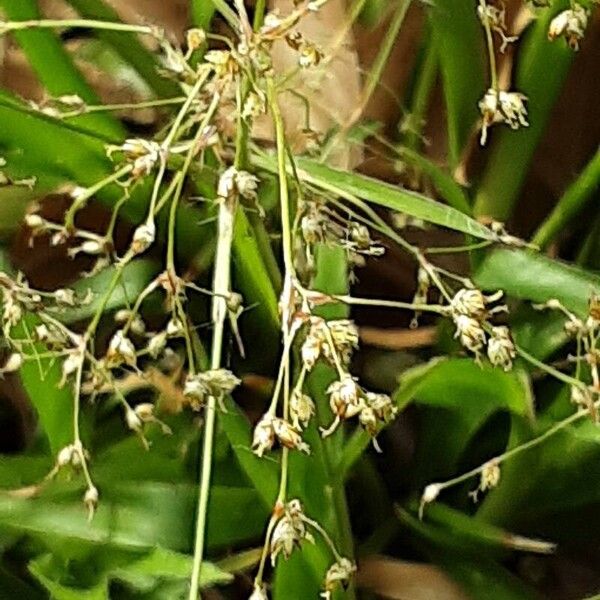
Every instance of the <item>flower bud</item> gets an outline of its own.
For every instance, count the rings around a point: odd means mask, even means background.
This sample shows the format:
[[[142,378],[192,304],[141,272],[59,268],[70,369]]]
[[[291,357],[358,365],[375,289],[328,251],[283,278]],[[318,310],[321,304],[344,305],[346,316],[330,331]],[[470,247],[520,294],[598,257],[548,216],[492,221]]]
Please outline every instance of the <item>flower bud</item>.
[[[272,423],[273,431],[281,444],[290,449],[296,449],[307,454],[310,454],[310,448],[303,440],[298,430],[291,425],[290,423],[283,419],[274,417]]]
[[[134,233],[130,248],[132,253],[136,255],[143,253],[154,243],[156,234],[156,228],[153,221],[150,220],[145,223],[137,227]]]

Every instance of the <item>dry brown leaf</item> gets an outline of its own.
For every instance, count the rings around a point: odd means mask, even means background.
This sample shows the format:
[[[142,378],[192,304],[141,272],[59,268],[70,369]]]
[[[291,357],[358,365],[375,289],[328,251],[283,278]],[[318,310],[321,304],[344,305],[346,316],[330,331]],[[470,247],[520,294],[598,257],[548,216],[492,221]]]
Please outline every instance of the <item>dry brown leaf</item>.
[[[461,587],[451,579],[439,568],[433,565],[396,560],[379,556],[361,560],[357,582],[360,587],[366,588],[380,596],[392,600],[471,600]]]

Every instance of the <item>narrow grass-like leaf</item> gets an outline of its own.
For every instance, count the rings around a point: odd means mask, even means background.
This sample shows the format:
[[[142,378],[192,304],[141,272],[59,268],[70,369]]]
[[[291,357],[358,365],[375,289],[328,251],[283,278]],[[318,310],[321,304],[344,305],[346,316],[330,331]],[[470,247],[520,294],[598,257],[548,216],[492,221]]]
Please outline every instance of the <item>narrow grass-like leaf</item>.
[[[509,295],[534,302],[541,303],[556,298],[567,308],[580,316],[586,316],[588,309],[588,302],[592,294],[600,292],[600,277],[578,267],[539,254],[521,250],[496,249],[488,254],[475,273],[474,280],[483,290],[503,290]]]
[[[487,87],[485,71],[486,66],[482,27],[477,17],[475,2],[466,2],[462,0],[445,0],[433,3],[429,10],[434,42],[436,47],[443,81],[443,90],[445,99],[450,163],[452,168],[457,166],[462,152],[478,118],[477,103]]]
[[[404,213],[427,222],[465,233],[481,239],[493,240],[496,236],[488,228],[452,207],[446,206],[420,194],[362,175],[332,168],[309,159],[297,159],[297,165],[300,179],[342,197],[357,197],[390,209]],[[262,154],[253,159],[258,166],[273,172],[276,166],[273,158]]]
[[[160,76],[158,70],[158,64],[154,57],[140,42],[134,35],[105,30],[95,32],[99,39],[104,41],[114,49],[124,61],[133,67],[145,81],[158,97],[165,97],[177,95],[180,91],[176,83]],[[118,14],[111,7],[101,0],[68,0],[81,16],[85,18],[116,22],[120,21]]]
[[[72,60],[54,33],[48,30],[24,30],[13,33],[23,49],[31,65],[43,84],[51,95],[58,96],[69,94],[77,94],[85,101],[91,104],[99,104],[98,98],[87,83],[82,75],[74,65]],[[1,0],[0,3],[9,19],[17,21],[35,19],[40,19],[40,14],[36,0]],[[120,124],[109,114],[82,115],[76,119],[79,124],[112,136],[120,136],[125,132]]]
[[[580,174],[566,191],[550,214],[540,226],[533,237],[532,242],[542,248],[546,247],[562,229],[568,225],[578,213],[582,211],[594,192],[600,185],[600,150],[598,150]]]

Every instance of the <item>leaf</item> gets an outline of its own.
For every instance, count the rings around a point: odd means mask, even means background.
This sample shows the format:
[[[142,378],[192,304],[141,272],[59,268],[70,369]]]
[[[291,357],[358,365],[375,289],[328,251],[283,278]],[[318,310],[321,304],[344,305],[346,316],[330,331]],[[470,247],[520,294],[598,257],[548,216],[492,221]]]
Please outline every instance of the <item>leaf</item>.
[[[98,483],[101,497],[100,503],[93,520],[89,522],[79,492],[73,497],[73,486],[55,483],[46,494],[30,499],[17,498],[4,494],[0,494],[0,524],[3,528],[36,536],[50,536],[54,539],[66,539],[74,542],[142,550],[158,546],[177,551],[187,551],[191,548],[192,524],[195,513],[196,486],[189,484],[175,484],[141,481],[130,483],[111,481],[103,485],[101,479]],[[257,502],[256,493],[251,489],[214,486],[210,494],[208,544],[214,548],[250,540],[260,535],[267,512],[261,503]]]
[[[91,555],[83,560],[86,570],[93,570],[92,577],[96,582],[91,586],[74,585],[73,579],[81,584],[81,565],[70,564],[57,560],[56,556],[49,554],[40,555],[29,563],[29,570],[56,600],[75,600],[79,598],[86,600],[109,600],[110,583],[116,580],[126,583],[137,591],[148,593],[165,580],[187,580],[191,573],[193,560],[191,556],[173,552],[159,547],[142,557],[137,554],[117,554],[105,564],[96,560],[99,555]],[[212,563],[205,562],[202,566],[200,586],[205,587],[229,583],[233,576]]]
[[[104,313],[109,312],[134,303],[137,297],[158,273],[160,267],[156,262],[146,259],[141,259],[126,265],[123,270],[120,284],[115,289],[104,306]],[[94,315],[102,304],[104,293],[115,273],[116,267],[112,266],[89,278],[81,279],[71,286],[77,293],[79,297],[83,297],[90,290],[93,294],[93,300],[88,304],[67,308],[58,315],[62,322],[70,323],[86,319]]]
[[[588,313],[588,302],[593,293],[600,292],[600,277],[580,268],[545,256],[541,254],[520,250],[495,249],[486,256],[474,275],[475,283],[485,290],[503,290],[509,295],[534,302],[542,303],[554,298],[559,300],[566,308],[582,317]]]
[[[51,452],[54,456],[64,447],[72,442],[73,436],[72,424],[74,401],[72,391],[70,386],[59,387],[62,377],[61,362],[47,356],[25,361],[19,372],[21,381],[37,413],[41,427],[47,437]],[[40,342],[33,342],[33,332],[36,325],[41,323],[35,315],[26,315],[18,326],[13,329],[12,334],[14,339],[28,341],[27,352],[32,358],[48,352],[48,348]]]
[[[429,11],[434,43],[437,50],[443,81],[443,86],[446,108],[450,162],[452,167],[456,167],[468,139],[478,118],[477,104],[486,89],[485,76],[485,59],[486,53],[483,43],[483,29],[477,17],[475,4],[458,0],[447,0],[431,4]]]
[[[54,32],[47,30],[34,29],[13,32],[16,38],[23,49],[32,67],[50,94],[54,96],[60,96],[66,94],[76,94],[90,104],[98,104],[98,99],[76,67]],[[92,114],[78,117],[76,122],[83,126],[111,136],[120,136],[125,132],[118,121],[108,114]],[[0,0],[8,18],[15,21],[40,19],[40,14],[36,0],[20,0],[16,3],[12,0]]]
[[[122,59],[136,70],[159,97],[165,97],[178,95],[179,91],[177,84],[160,76],[158,70],[158,64],[154,57],[142,44],[134,34],[100,30],[94,32],[97,37],[112,47]],[[120,22],[119,15],[108,5],[101,0],[68,0],[81,16],[88,19],[116,22]]]
[[[485,226],[452,207],[444,205],[420,194],[359,174],[332,168],[309,159],[297,159],[298,174],[301,180],[350,200],[357,197],[428,222],[471,235],[477,238],[491,240],[495,239],[495,234]],[[260,168],[275,171],[276,165],[273,158],[262,155],[254,160]]]
[[[415,459],[415,475],[419,484],[454,475],[461,459],[470,441],[491,417],[497,413],[509,413],[522,420],[531,420],[533,409],[529,384],[525,374],[517,371],[507,373],[489,366],[479,366],[470,359],[452,359],[437,362],[423,377],[409,383],[409,391],[403,396],[401,387],[394,395],[395,400],[405,406],[411,401],[422,407],[420,413],[420,441]]]
[[[439,565],[475,599],[484,598],[488,600],[533,600],[536,596],[533,591],[526,586],[514,575],[495,561],[480,548],[470,549],[456,544],[457,540],[452,532],[444,531],[418,519],[406,510],[401,509],[397,510],[402,522],[417,537],[418,549]]]

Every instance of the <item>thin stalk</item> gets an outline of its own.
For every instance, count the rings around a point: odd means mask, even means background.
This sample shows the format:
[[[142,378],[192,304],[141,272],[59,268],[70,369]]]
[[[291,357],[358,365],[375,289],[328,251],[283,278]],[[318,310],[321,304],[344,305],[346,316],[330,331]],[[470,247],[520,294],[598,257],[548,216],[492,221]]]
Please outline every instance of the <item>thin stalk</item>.
[[[491,81],[490,86],[492,89],[498,91],[498,79],[493,35],[488,18],[483,18],[482,20],[486,35],[486,40],[488,56],[489,60],[490,76]],[[480,0],[479,4],[485,16],[487,7],[485,0]]]
[[[575,181],[571,184],[550,214],[538,228],[532,239],[532,243],[544,249],[555,237],[585,206],[600,183],[600,149],[595,154]]]
[[[387,63],[410,4],[412,0],[400,0],[398,4],[389,27],[383,39],[378,53],[368,75],[359,105],[352,114],[344,129],[348,129],[359,120],[380,82],[383,71]]]
[[[4,22],[0,24],[0,35],[11,32],[29,29],[45,29],[76,28],[105,30],[148,35],[160,39],[163,37],[163,31],[154,27],[116,22],[112,22],[90,19],[33,19],[29,20]]]
[[[230,294],[231,251],[232,247],[235,215],[237,207],[237,197],[229,199],[222,199],[219,207],[217,245],[214,269],[213,288],[214,295],[212,309],[213,332],[211,354],[211,369],[218,369],[221,365],[225,321],[227,317],[227,304],[226,299]],[[197,600],[199,596],[199,587],[201,567],[204,553],[207,515],[212,465],[212,453],[214,438],[216,415],[216,400],[212,395],[207,402],[203,443],[195,545],[189,600]]]

